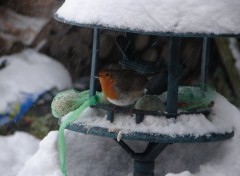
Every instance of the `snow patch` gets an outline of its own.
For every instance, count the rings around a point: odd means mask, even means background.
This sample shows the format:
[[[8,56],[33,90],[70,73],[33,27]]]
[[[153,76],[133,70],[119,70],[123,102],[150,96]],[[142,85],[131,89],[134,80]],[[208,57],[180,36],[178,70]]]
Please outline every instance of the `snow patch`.
[[[72,83],[70,75],[63,65],[47,56],[39,53],[31,49],[27,49],[22,52],[8,56],[4,56],[0,57],[0,63],[6,60],[6,67],[0,70],[0,78],[1,82],[0,87],[0,95],[1,99],[0,104],[0,113],[6,111],[11,103],[19,102],[28,94],[38,95],[42,93],[55,87],[59,90],[62,90],[70,87]]]
[[[39,140],[27,133],[21,132],[17,132],[13,135],[7,136],[0,136],[0,175],[11,176],[16,174],[23,166],[25,162],[26,161],[38,150]]]
[[[39,149],[25,164],[24,166],[21,170],[17,175],[18,176],[28,176],[32,175],[37,176],[61,176],[61,172],[59,169],[59,162],[57,148],[57,136],[58,132],[54,131],[52,132],[51,132],[40,142]]]

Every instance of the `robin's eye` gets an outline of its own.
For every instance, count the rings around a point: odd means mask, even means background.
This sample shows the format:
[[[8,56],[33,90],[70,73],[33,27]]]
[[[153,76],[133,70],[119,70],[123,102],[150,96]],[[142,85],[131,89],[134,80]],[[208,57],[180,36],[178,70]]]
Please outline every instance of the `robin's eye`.
[[[110,76],[110,74],[108,73],[106,73],[105,76]]]

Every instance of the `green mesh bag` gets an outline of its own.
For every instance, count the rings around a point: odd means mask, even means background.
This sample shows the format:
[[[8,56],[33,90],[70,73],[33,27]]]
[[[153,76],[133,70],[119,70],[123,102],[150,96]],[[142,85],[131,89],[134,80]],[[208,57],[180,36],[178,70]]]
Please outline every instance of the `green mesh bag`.
[[[58,93],[53,100],[51,105],[52,113],[54,117],[58,118],[62,117],[70,112],[75,110],[81,106],[85,101],[89,99],[89,90],[81,92],[71,89],[72,90],[68,90]]]
[[[180,86],[178,90],[178,102],[177,107],[180,109],[185,110],[189,110],[205,108],[209,107],[213,101],[214,98],[216,94],[216,91],[205,85],[201,84],[197,84],[193,86]],[[166,92],[161,95],[161,100],[162,98],[165,102],[167,99],[167,92]]]
[[[54,117],[60,118],[67,114],[69,114],[63,119],[65,120],[61,120],[61,124],[59,129],[58,140],[59,153],[62,175],[67,176],[66,163],[66,146],[64,134],[64,131],[68,125],[69,125],[75,121],[79,118],[81,113],[88,107],[96,104],[105,100],[103,94],[97,91],[95,96],[89,97],[89,90],[81,92],[79,92],[75,90],[67,90],[57,94],[55,98],[53,100],[51,105],[52,113]]]

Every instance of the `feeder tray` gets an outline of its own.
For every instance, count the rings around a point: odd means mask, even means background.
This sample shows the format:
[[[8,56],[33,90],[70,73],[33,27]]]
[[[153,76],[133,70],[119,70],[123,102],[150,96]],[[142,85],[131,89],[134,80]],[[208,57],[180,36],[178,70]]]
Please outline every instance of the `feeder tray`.
[[[205,135],[194,135],[190,134],[184,135],[175,135],[175,136],[157,133],[136,132],[132,132],[128,134],[121,134],[121,140],[131,140],[140,141],[153,142],[169,144],[176,143],[193,143],[208,142],[212,142],[224,140],[228,139],[234,136],[234,132],[232,131],[230,132],[220,133],[216,132],[204,134]],[[102,136],[110,138],[117,139],[118,138],[120,129],[115,131],[112,131],[107,128],[105,128],[97,126],[92,127],[90,123],[86,123],[82,122],[84,123],[75,124],[71,124],[67,129],[77,132],[93,135]]]

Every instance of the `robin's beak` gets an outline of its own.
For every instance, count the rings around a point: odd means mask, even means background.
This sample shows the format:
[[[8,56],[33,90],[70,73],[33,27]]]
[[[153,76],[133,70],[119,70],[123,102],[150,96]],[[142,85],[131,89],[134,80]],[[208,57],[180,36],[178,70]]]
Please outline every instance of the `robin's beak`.
[[[95,79],[99,79],[99,76],[95,76]]]

